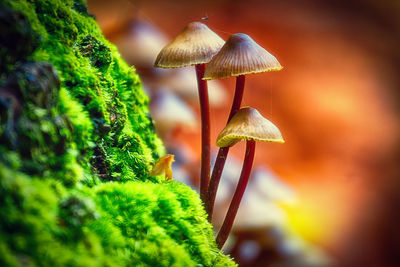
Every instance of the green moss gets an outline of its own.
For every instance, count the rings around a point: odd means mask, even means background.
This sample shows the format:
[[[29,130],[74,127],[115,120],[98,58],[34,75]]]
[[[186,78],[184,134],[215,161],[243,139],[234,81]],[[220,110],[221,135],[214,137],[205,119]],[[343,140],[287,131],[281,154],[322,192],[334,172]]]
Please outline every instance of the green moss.
[[[70,136],[72,140],[68,140],[69,144],[80,151],[77,161],[89,162],[93,154],[89,151],[97,144],[104,144],[105,149],[103,159],[106,165],[114,166],[109,160],[117,162],[119,166],[100,170],[108,173],[100,173],[96,166],[89,168],[84,168],[84,176],[88,177],[100,174],[100,177],[123,177],[123,180],[145,179],[147,171],[157,158],[165,152],[161,143],[155,134],[151,118],[148,115],[148,98],[141,89],[139,79],[132,68],[122,61],[115,47],[110,44],[102,35],[93,18],[89,16],[84,8],[84,4],[79,1],[8,1],[11,6],[26,17],[22,20],[25,31],[31,24],[34,34],[40,36],[40,45],[33,51],[28,51],[27,60],[42,61],[49,61],[57,71],[60,78],[60,97],[56,113],[66,113],[71,123]],[[125,133],[134,131],[138,138],[137,146],[126,146],[120,142],[133,135]],[[150,153],[139,153],[135,164],[136,172],[123,167],[132,165],[132,159],[125,154],[135,155],[139,151],[145,151]],[[33,39],[32,34],[24,34],[20,37]],[[114,171],[119,174],[114,175]]]
[[[225,264],[229,264],[226,257],[219,253],[213,241],[211,226],[207,223],[205,215],[196,193],[191,190],[186,186],[175,182],[169,182],[162,185],[158,184],[129,182],[122,184],[115,183],[98,186],[94,192],[96,201],[103,209],[102,218],[92,224],[92,229],[97,230],[100,236],[104,236],[103,229],[110,230],[99,225],[103,223],[110,223],[119,231],[118,236],[125,237],[127,242],[123,243],[121,237],[119,243],[129,251],[135,251],[127,256],[127,265],[148,266],[196,266],[197,263],[201,263],[205,266],[216,266],[217,260],[225,259]],[[105,244],[107,248],[112,244]]]
[[[35,265],[50,266],[170,266],[206,266],[236,266],[229,258],[218,251],[213,240],[211,225],[207,223],[205,214],[197,194],[186,186],[175,181],[159,184],[140,182],[114,183],[102,184],[91,188],[85,187],[68,191],[62,184],[50,179],[45,180],[23,174],[0,164],[0,250],[1,254],[0,261],[1,266]]]
[[[216,248],[211,227],[207,220],[198,195],[186,186],[175,182],[166,182],[163,177],[149,177],[148,173],[154,163],[166,150],[157,136],[147,107],[149,100],[142,90],[140,81],[135,71],[122,60],[116,48],[106,40],[83,2],[78,0],[4,0],[0,5],[0,37],[7,41],[0,44],[0,175],[0,266],[235,266],[233,262]]]
[[[100,42],[94,37],[90,35],[87,35],[80,41],[79,46],[81,54],[86,57],[89,57],[91,64],[98,68],[104,67],[109,65],[112,61],[112,57],[110,48]]]

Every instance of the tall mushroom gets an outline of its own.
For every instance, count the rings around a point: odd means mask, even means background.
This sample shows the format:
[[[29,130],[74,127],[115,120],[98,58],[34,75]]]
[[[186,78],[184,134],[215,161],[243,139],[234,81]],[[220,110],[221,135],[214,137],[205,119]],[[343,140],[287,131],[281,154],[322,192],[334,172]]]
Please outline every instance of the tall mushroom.
[[[266,119],[255,109],[249,107],[245,107],[236,112],[236,113],[219,135],[217,139],[217,146],[222,147],[230,147],[242,140],[246,140],[246,151],[241,173],[238,184],[221,229],[218,233],[216,241],[219,248],[221,249],[226,240],[232,227],[241,200],[245,191],[250,175],[255,153],[255,141],[276,142],[283,143],[284,141],[278,128],[273,123]]]
[[[180,34],[165,47],[161,50],[156,59],[154,66],[164,68],[174,68],[195,65],[199,93],[201,117],[202,139],[201,165],[200,194],[202,200],[205,201],[207,191],[210,177],[210,122],[209,105],[207,83],[203,79],[205,68],[205,64],[209,62],[214,55],[218,52],[225,42],[215,33],[208,28],[205,24],[198,22],[192,22],[187,25]]]
[[[236,76],[236,86],[235,93],[229,116],[228,121],[233,117],[240,107],[243,95],[246,74],[259,73],[264,72],[281,70],[282,67],[276,58],[259,45],[251,38],[248,35],[241,33],[232,34],[225,44],[209,63],[204,74],[204,79],[207,80]],[[216,193],[224,165],[229,151],[229,147],[222,147],[219,150],[213,170],[207,194],[206,205],[206,210],[209,216],[209,221],[211,221]]]

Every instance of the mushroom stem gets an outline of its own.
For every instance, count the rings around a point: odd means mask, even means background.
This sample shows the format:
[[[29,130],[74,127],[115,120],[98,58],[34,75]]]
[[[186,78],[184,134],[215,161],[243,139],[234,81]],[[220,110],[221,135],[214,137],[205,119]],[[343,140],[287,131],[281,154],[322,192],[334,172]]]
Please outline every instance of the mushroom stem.
[[[221,228],[217,236],[216,241],[219,249],[221,249],[228,237],[238,210],[239,206],[247,185],[250,175],[253,163],[255,151],[255,140],[246,140],[246,149],[244,161],[239,181],[232,200],[226,215],[225,219]]]
[[[197,64],[195,66],[198,86],[199,97],[200,103],[201,121],[202,135],[201,163],[200,186],[200,196],[204,204],[206,201],[208,188],[210,177],[210,165],[211,167],[210,158],[210,118],[209,103],[207,81],[203,80],[205,69],[205,64]]]
[[[236,84],[235,93],[233,101],[231,108],[229,117],[227,123],[231,120],[231,119],[236,113],[240,108],[243,96],[245,81],[245,75],[238,75],[236,79]]]
[[[216,195],[221,176],[227,157],[229,151],[229,147],[221,147],[218,152],[216,159],[211,177],[207,194],[206,205],[206,209],[208,216],[209,221],[211,222]],[[236,79],[236,84],[235,93],[229,116],[227,124],[235,114],[240,108],[244,90],[245,80],[245,75],[239,75]]]

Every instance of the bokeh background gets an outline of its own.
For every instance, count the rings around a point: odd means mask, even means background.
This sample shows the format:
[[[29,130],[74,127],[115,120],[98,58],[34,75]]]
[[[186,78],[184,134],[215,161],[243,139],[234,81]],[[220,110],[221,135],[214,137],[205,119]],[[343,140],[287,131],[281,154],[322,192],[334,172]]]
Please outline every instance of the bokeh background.
[[[400,251],[400,170],[400,108],[399,96],[400,80],[400,0],[359,0],[337,1],[311,0],[249,1],[207,0],[181,1],[87,0],[89,11],[95,16],[108,39],[116,44],[124,58],[137,69],[151,98],[151,111],[159,131],[170,153],[175,153],[174,176],[195,188],[198,184],[200,149],[200,122],[194,70],[190,68],[175,70],[158,70],[151,67],[159,50],[190,22],[201,21],[226,40],[231,33],[245,32],[277,58],[284,67],[282,71],[247,76],[243,105],[254,107],[279,127],[285,139],[286,144],[257,143],[253,178],[239,213],[233,234],[223,249],[244,266],[398,266]],[[224,126],[232,100],[235,78],[227,78],[210,84],[212,143]],[[238,144],[231,150],[218,197],[216,218],[213,223],[217,230],[224,216],[239,175],[244,151],[244,144]]]

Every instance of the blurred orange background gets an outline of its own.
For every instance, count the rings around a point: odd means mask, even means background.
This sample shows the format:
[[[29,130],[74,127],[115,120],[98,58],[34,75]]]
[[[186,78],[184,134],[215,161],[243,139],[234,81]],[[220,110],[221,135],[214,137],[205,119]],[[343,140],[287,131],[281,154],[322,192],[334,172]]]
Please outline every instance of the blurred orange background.
[[[256,108],[267,118],[280,128],[286,144],[257,143],[255,165],[266,166],[293,188],[299,199],[297,205],[284,207],[291,228],[304,239],[322,248],[331,257],[333,266],[396,266],[400,248],[400,234],[398,229],[400,204],[399,194],[400,126],[399,120],[400,50],[400,2],[395,0],[375,1],[371,0],[327,1],[320,0],[282,1],[229,1],[225,0],[207,1],[124,1],[88,0],[89,11],[94,14],[107,38],[112,42],[130,32],[127,28],[130,20],[139,18],[155,25],[171,39],[179,33],[187,23],[201,20],[225,40],[233,33],[243,32],[249,35],[259,44],[275,56],[284,67],[282,71],[247,76],[242,105]],[[212,144],[225,124],[233,95],[235,78],[221,80],[228,97],[223,104],[211,109]],[[199,122],[195,130],[180,129],[174,133],[174,138],[185,142],[196,158],[200,157],[200,128]],[[231,154],[241,160],[244,154],[244,144],[238,144],[231,150]],[[199,107],[192,105],[198,114]]]

